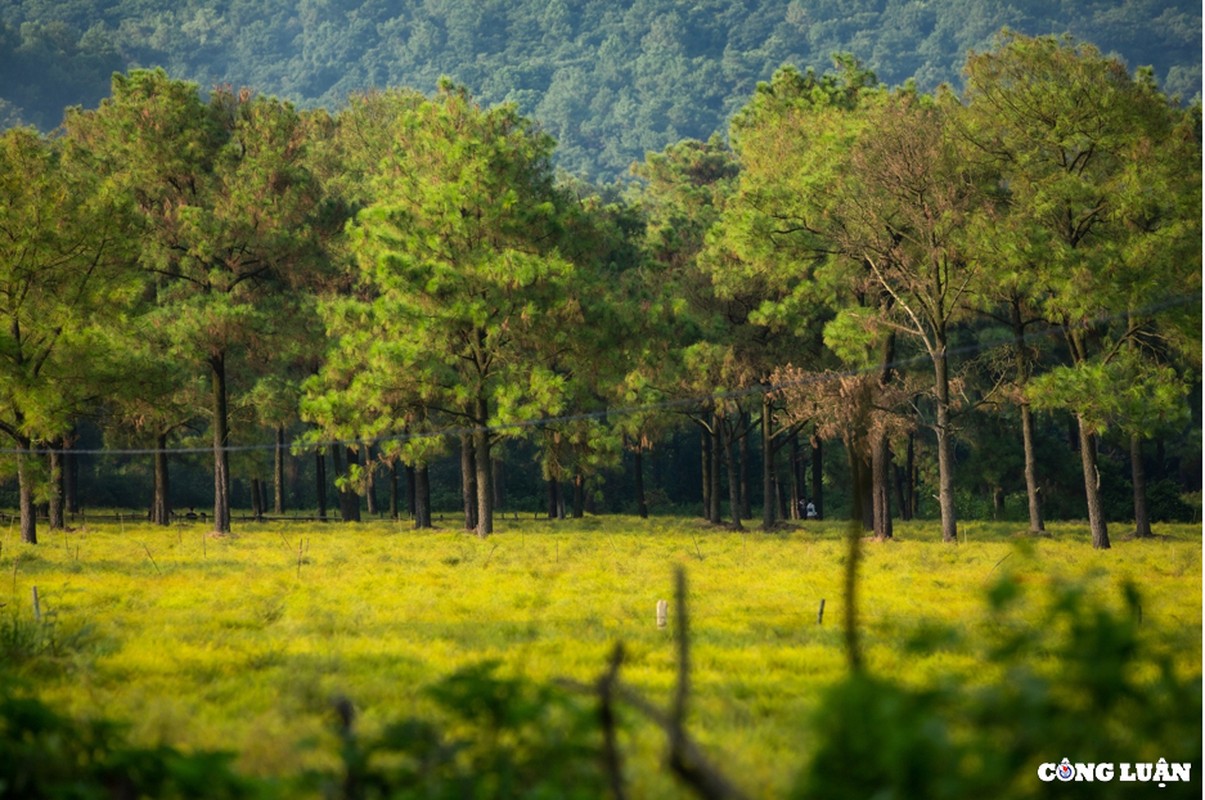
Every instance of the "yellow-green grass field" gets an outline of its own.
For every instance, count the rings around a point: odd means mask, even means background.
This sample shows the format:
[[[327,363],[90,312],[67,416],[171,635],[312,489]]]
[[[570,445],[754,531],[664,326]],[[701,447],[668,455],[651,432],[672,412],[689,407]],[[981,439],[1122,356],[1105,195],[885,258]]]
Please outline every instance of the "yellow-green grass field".
[[[601,517],[564,521],[499,519],[495,535],[481,541],[445,519],[436,530],[417,532],[406,523],[240,523],[231,537],[214,538],[201,523],[161,528],[143,524],[91,522],[67,533],[42,530],[39,545],[21,544],[15,526],[0,532],[0,612],[32,617],[35,585],[42,617],[60,644],[18,667],[52,706],[78,717],[101,716],[126,722],[134,742],[235,751],[237,769],[254,776],[287,776],[309,767],[334,768],[331,699],[351,698],[363,731],[431,709],[424,688],[458,668],[488,659],[500,660],[502,672],[538,680],[595,681],[617,640],[627,647],[621,678],[664,708],[676,679],[673,630],[656,628],[655,602],[673,599],[673,570],[681,564],[688,575],[693,664],[690,728],[710,754],[755,797],[782,793],[814,745],[807,725],[820,693],[846,670],[843,631],[844,522],[801,523],[773,534],[721,530],[691,519]],[[1120,609],[1127,580],[1141,590],[1142,636],[1161,652],[1171,653],[1182,676],[1201,674],[1202,534],[1198,525],[1160,525],[1155,541],[1125,541],[1116,525],[1112,550],[1093,551],[1084,526],[1055,524],[1049,538],[1018,537],[1016,524],[962,522],[958,545],[942,544],[936,522],[898,523],[895,541],[862,543],[858,620],[869,671],[920,687],[948,676],[988,684],[999,674],[978,643],[1002,623],[989,613],[985,592],[1003,579],[1026,590],[1010,624],[1037,623],[1052,587],[1075,582],[1106,607]],[[660,765],[662,734],[633,713],[621,742],[637,797],[680,796]]]

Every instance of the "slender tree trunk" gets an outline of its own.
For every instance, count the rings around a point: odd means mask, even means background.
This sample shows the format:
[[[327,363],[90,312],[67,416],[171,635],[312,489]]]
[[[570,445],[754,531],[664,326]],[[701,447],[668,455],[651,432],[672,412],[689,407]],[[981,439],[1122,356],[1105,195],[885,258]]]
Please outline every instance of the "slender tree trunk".
[[[818,519],[824,519],[823,484],[823,445],[819,436],[814,434],[810,439],[811,451],[811,478],[812,484],[811,499]]]
[[[727,469],[730,511],[733,529],[743,529],[741,518],[741,504],[739,486],[739,467],[735,457],[736,449],[733,442],[735,435],[735,425],[727,425],[723,419],[717,416],[716,424],[722,438],[723,454]]]
[[[1147,538],[1153,536],[1148,509],[1146,491],[1146,477],[1142,453],[1142,439],[1136,434],[1130,434],[1130,452],[1132,485],[1134,502],[1135,526],[1134,536],[1138,538]]]
[[[274,513],[279,516],[284,514],[285,505],[285,428],[282,424],[275,428],[276,437],[274,455],[274,478],[273,482],[274,498]]]
[[[560,504],[560,485],[558,480],[554,477],[550,477],[546,482],[546,510],[549,520],[557,519],[557,511]]]
[[[37,533],[36,510],[34,502],[34,482],[30,460],[31,456],[27,451],[31,448],[31,442],[22,436],[16,440],[16,455],[18,479],[18,498],[21,542],[32,544],[37,544]]]
[[[334,483],[338,500],[341,521],[347,522],[349,512],[346,494],[346,490],[340,487],[340,482],[345,476],[345,472],[343,462],[343,445],[335,444],[332,448],[332,465],[334,472]]]
[[[640,518],[647,519],[649,514],[645,489],[643,459],[643,440],[638,440],[634,450],[634,471],[637,512]]]
[[[474,441],[472,435],[466,434],[462,438],[461,457],[462,497],[465,519],[465,530],[476,530],[478,522],[477,494],[474,461]]]
[[[882,540],[891,539],[893,535],[890,498],[891,490],[890,476],[891,460],[889,442],[885,434],[875,434],[872,444],[871,466],[872,474],[873,523],[875,538]]]
[[[225,353],[210,356],[209,362],[211,367],[213,415],[214,481],[214,533],[225,534],[231,532],[231,510],[230,505],[231,483],[229,468],[228,398]]]
[[[584,476],[579,473],[573,477],[573,507],[572,516],[576,519],[580,519],[584,517],[585,509],[585,499]]]
[[[50,496],[48,514],[49,530],[63,530],[65,526],[64,513],[63,470],[63,462],[62,439],[53,444],[48,455],[50,476]]]
[[[803,472],[803,462],[798,433],[794,431],[791,436],[790,447],[790,519],[797,520],[804,518],[805,478]]]
[[[1032,410],[1028,402],[1021,402],[1020,407],[1024,456],[1024,475],[1026,486],[1030,531],[1034,533],[1039,533],[1045,530],[1040,501],[1040,489],[1037,477],[1037,463],[1034,439],[1034,430]]]
[[[915,432],[908,432],[907,445],[905,461],[904,490],[902,504],[904,511],[904,519],[909,521],[913,519],[917,512],[917,490],[915,477],[916,473],[915,466]]]
[[[365,460],[364,459],[366,478],[365,489],[365,496],[367,504],[367,513],[371,516],[377,515],[378,511],[375,482],[376,466],[371,445],[366,445]]]
[[[426,464],[421,464],[414,469],[415,505],[414,519],[416,529],[426,529],[432,527],[430,493],[429,472]]]
[[[360,495],[353,487],[349,486],[341,494],[341,498],[344,521],[357,522],[361,521]],[[357,452],[350,445],[346,451],[347,477],[351,476],[353,466],[358,466],[359,461]]]
[[[263,503],[262,482],[260,478],[256,477],[251,479],[251,493],[253,517],[258,522],[263,522]]]
[[[493,496],[491,475],[492,469],[490,434],[486,426],[489,416],[487,400],[480,396],[476,399],[475,416],[478,422],[472,433],[475,456],[475,478],[477,502],[477,535],[483,539],[493,532]]]
[[[772,530],[775,524],[775,503],[774,461],[772,405],[769,392],[764,392],[762,398],[761,421],[762,465],[763,479],[763,513],[762,528],[766,531]]]
[[[1041,510],[1036,458],[1034,442],[1034,431],[1032,410],[1027,400],[1021,400],[1019,404],[1024,460],[1024,477],[1026,486],[1030,533],[1039,533],[1045,530]],[[1029,379],[1030,367],[1026,354],[1024,323],[1019,299],[1014,297],[1010,304],[1010,316],[1014,343],[1016,380],[1019,387],[1023,389]]]
[[[407,504],[408,512],[413,519],[417,514],[417,502],[416,495],[417,489],[416,482],[415,467],[411,466],[406,466],[407,484]]]
[[[874,535],[877,539],[884,540],[893,538],[893,525],[891,513],[891,477],[892,463],[889,440],[885,432],[872,433],[871,446],[872,494]],[[896,335],[892,333],[886,337],[882,347],[880,372],[878,381],[880,393],[884,392],[893,380],[896,342]]]
[[[700,425],[701,470],[703,518],[711,520],[711,466],[712,462],[711,455],[711,441],[709,433],[705,426]]]
[[[855,459],[858,466],[856,485],[859,499],[858,506],[861,510],[861,522],[864,531],[873,533],[875,529],[875,465],[872,458],[868,455],[856,455]],[[858,444],[865,446],[865,439]]]
[[[1098,468],[1095,437],[1089,430],[1082,418],[1077,416],[1079,435],[1078,435],[1092,545],[1095,549],[1109,549],[1110,545],[1100,492],[1100,477]]]
[[[710,476],[711,480],[709,521],[713,524],[722,524],[722,487],[721,468],[723,444],[723,435],[721,427],[721,420],[718,414],[713,414],[712,425],[710,432],[711,443],[710,450],[711,459],[710,468]]]
[[[749,480],[749,458],[748,433],[750,429],[747,423],[748,414],[742,411],[738,416],[740,435],[735,450],[738,458],[739,474],[739,487],[740,515],[742,519],[752,519]],[[734,437],[736,433],[734,429],[733,433]]]
[[[952,437],[948,367],[948,362],[944,341],[940,341],[935,359],[936,428],[939,480],[939,500],[942,534],[942,541],[950,543],[957,543],[957,527],[954,503]]]
[[[389,462],[389,514],[391,520],[399,520],[399,482],[397,466],[396,460]]]
[[[320,449],[315,452],[316,493],[318,516],[320,520],[325,522],[327,519],[327,479],[325,453]]]
[[[157,435],[156,450],[153,456],[153,494],[151,516],[152,523],[164,526],[169,525],[171,513],[169,494],[169,477],[167,443],[167,433],[161,433]]]

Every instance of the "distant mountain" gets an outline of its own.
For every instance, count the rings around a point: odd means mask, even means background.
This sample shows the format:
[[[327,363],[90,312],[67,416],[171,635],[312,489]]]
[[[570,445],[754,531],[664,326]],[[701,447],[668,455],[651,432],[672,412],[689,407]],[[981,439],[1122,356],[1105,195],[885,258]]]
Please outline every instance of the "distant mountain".
[[[746,101],[756,85],[784,63],[826,70],[833,52],[851,52],[892,86],[913,77],[924,90],[946,81],[957,85],[967,50],[987,48],[1004,25],[1027,34],[1067,33],[1123,57],[1131,67],[1151,65],[1163,89],[1187,99],[1200,96],[1202,14],[1195,0],[415,0],[10,0],[0,6],[0,126],[27,122],[46,129],[56,126],[68,104],[94,105],[108,93],[110,74],[139,66],[162,66],[172,75],[208,86],[228,83],[287,98],[302,106],[339,107],[349,92],[383,86],[407,86],[431,92],[442,74],[452,77],[485,103],[513,101],[557,138],[562,167],[594,180],[608,180],[625,173],[630,163],[683,137],[706,138]]]

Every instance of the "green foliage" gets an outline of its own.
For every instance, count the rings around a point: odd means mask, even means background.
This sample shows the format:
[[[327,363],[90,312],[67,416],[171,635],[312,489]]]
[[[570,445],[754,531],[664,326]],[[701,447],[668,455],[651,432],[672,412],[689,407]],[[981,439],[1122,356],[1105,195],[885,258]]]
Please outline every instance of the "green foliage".
[[[9,678],[0,680],[0,797],[40,800],[49,798],[85,800],[119,797],[150,797],[180,800],[187,798],[248,798],[265,796],[261,785],[233,772],[229,754],[207,752],[185,753],[168,746],[146,748],[129,745],[123,728],[106,720],[77,720],[62,716]]]
[[[337,785],[328,785],[326,796],[349,800],[384,797],[463,798],[473,797],[556,798],[595,798],[603,794],[596,714],[589,704],[550,685],[500,676],[498,662],[487,661],[460,669],[425,690],[440,708],[436,719],[413,717],[392,721],[377,735],[360,737],[350,728],[350,718],[343,719],[342,746],[343,775]]]
[[[1199,676],[1178,675],[1171,666],[1171,648],[1141,633],[1142,599],[1134,585],[1123,586],[1121,608],[1108,608],[1088,600],[1081,585],[1056,586],[1046,610],[1036,618],[1025,602],[1018,575],[1005,575],[986,590],[993,616],[982,657],[1002,671],[1001,678],[979,689],[945,679],[917,689],[888,678],[853,674],[828,690],[814,721],[819,746],[812,754],[793,796],[804,798],[1022,798],[1047,796],[1036,774],[1038,764],[1062,760],[1108,762],[1194,761],[1202,745],[1200,722],[1202,699]],[[1060,797],[1132,797],[1133,787],[1117,781],[1109,783],[1060,784]],[[1200,790],[1192,783],[1169,783],[1167,796],[1196,797]]]
[[[1187,422],[1188,408],[1186,402],[1190,388],[1176,370],[1170,366],[1144,362],[1129,350],[1125,350],[1112,360],[1096,360],[1076,366],[1058,366],[1034,379],[1029,389],[1034,407],[1041,409],[1068,409],[1074,411],[1096,432],[1103,432],[1113,425],[1148,436],[1162,429],[1177,429]]]
[[[70,670],[79,656],[85,655],[97,646],[98,635],[92,626],[69,620],[60,620],[56,611],[43,609],[39,620],[13,611],[0,615],[0,659],[12,674],[47,675]]]

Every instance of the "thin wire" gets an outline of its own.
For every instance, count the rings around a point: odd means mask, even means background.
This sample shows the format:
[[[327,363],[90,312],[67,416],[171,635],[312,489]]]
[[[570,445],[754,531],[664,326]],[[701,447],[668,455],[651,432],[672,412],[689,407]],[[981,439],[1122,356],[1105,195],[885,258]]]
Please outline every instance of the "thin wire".
[[[923,353],[911,357],[894,359],[886,365],[878,364],[861,368],[810,374],[798,379],[776,383],[764,383],[742,388],[657,401],[485,426],[449,426],[427,431],[405,433],[369,440],[359,439],[327,440],[316,442],[296,441],[285,448],[315,451],[326,448],[371,445],[467,435],[484,429],[493,433],[534,429],[560,424],[629,416],[644,413],[698,408],[703,403],[738,399],[881,371],[885,368],[900,369],[929,362],[931,357]],[[87,449],[61,448],[0,448],[0,455],[45,455],[53,453],[77,455],[141,456],[163,454],[211,454],[219,449],[212,446],[196,447],[144,448],[119,449],[109,448]],[[977,342],[948,350],[947,356],[975,355],[1015,346],[1017,339],[990,346]],[[1166,300],[1135,312],[1143,316],[1198,300],[1191,295],[1176,295]],[[228,445],[220,449],[224,452],[271,452],[281,446],[274,442],[265,444]],[[1061,328],[1055,327],[1024,334],[1019,339],[1024,342],[1061,336]],[[1092,325],[1125,318],[1130,314],[1119,312],[1094,319]]]

